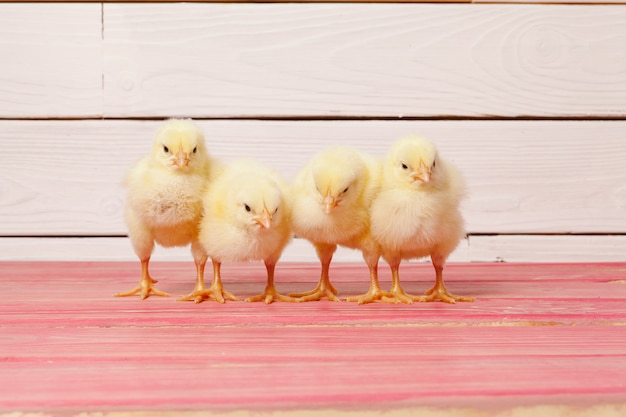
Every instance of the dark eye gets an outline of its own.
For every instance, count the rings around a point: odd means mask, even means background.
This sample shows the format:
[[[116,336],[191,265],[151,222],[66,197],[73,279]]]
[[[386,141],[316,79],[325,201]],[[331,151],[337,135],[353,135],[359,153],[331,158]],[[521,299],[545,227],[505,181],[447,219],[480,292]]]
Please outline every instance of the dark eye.
[[[346,187],[343,191],[343,193],[347,193],[349,189],[349,187]]]
[[[275,215],[278,211],[278,207],[277,207],[274,212]]]
[[[434,160],[432,166],[432,168],[435,168],[436,164],[436,160]]]
[[[408,170],[408,166],[406,164],[402,163],[401,165],[402,169],[406,170],[407,168]]]
[[[244,207],[247,212],[250,212],[251,210],[250,206],[246,204],[245,203]]]
[[[169,148],[167,146],[163,145],[163,149],[165,153],[169,153]]]
[[[194,155],[197,151],[197,147],[194,147],[193,151]]]

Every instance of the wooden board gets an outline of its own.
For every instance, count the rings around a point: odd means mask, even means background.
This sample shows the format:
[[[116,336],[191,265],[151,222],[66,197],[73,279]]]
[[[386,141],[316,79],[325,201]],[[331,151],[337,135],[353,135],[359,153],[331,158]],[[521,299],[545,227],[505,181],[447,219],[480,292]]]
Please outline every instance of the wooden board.
[[[493,235],[491,236],[469,236],[467,261],[496,262],[578,262],[589,259],[595,262],[626,262],[626,235],[583,235],[577,236],[563,235]]]
[[[0,54],[2,61],[0,68],[0,117],[94,117],[102,114],[103,93],[102,89],[101,26],[101,5],[96,3],[88,4],[24,4],[0,3]]]
[[[491,236],[469,235],[449,257],[448,262],[523,262],[527,263],[548,262],[612,262],[626,262],[626,236],[622,235],[497,235]],[[136,261],[136,256],[127,237],[11,237],[0,239],[0,261]],[[319,262],[311,243],[301,239],[294,239],[283,252],[280,262]],[[164,248],[157,246],[153,254],[153,261],[178,261],[191,262],[190,247]],[[350,262],[364,262],[359,251],[339,247],[332,260],[337,263]],[[427,258],[421,262],[430,262]]]
[[[194,116],[247,117],[280,116],[364,117],[461,116],[620,117],[626,115],[626,74],[624,41],[626,37],[626,9],[619,6],[589,6],[571,7],[535,5],[330,4],[129,4],[104,3],[104,115],[110,117]]]
[[[0,117],[34,118],[93,117],[160,117],[176,115],[203,117],[311,117],[438,117],[445,116],[486,117],[623,117],[626,113],[624,51],[626,11],[621,6],[588,6],[417,4],[225,4],[221,3],[101,4],[1,3],[0,52],[10,58],[0,69]]]
[[[113,298],[112,294],[135,284],[139,270],[137,263],[10,263],[0,263],[0,287],[4,289],[0,312],[0,413],[28,411],[64,416],[84,412],[153,412],[160,411],[268,413],[319,410],[342,412],[416,411],[425,407],[441,416],[458,409],[470,414],[508,412],[519,406],[529,407],[524,415],[537,416],[537,405],[556,405],[620,411],[626,403],[626,264],[519,265],[511,264],[458,264],[446,268],[448,286],[452,291],[478,297],[477,302],[452,305],[437,303],[403,305],[335,303],[324,301],[300,304],[231,302],[221,305],[211,301],[200,304],[178,302],[171,298]],[[226,287],[241,297],[261,291],[264,285],[263,267],[258,264],[224,265],[223,276]],[[194,278],[191,264],[155,263],[151,269],[161,288],[178,296],[191,290]],[[319,272],[316,264],[282,264],[277,270],[277,285],[282,292],[313,288]],[[342,296],[366,290],[367,270],[361,265],[339,265],[332,267],[332,279]],[[419,293],[432,284],[433,270],[428,266],[408,265],[401,269],[406,290]],[[389,272],[381,270],[383,288],[389,285]]]
[[[340,143],[355,146],[374,155],[383,156],[393,141],[406,134],[418,132],[428,136],[438,143],[442,153],[462,170],[468,183],[469,196],[463,207],[468,233],[626,233],[626,150],[623,145],[626,138],[626,121],[575,122],[501,121],[199,121],[213,154],[227,161],[239,156],[252,156],[275,168],[289,178],[315,153],[332,144]],[[0,165],[0,176],[4,179],[0,185],[0,235],[72,235],[93,236],[126,234],[122,213],[125,195],[120,181],[136,160],[148,151],[160,121],[1,121],[0,137],[7,160]]]

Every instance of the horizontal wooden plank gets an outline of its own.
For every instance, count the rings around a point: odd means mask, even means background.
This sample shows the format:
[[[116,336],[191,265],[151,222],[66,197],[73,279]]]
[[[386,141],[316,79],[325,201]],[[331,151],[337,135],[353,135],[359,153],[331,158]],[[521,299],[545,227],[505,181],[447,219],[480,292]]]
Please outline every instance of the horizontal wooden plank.
[[[2,61],[0,68],[0,117],[93,117],[102,115],[102,41],[101,28],[102,24],[101,5],[96,3],[88,4],[26,4],[0,3],[0,54]]]
[[[606,395],[593,398],[586,397],[582,399],[570,396],[552,397],[548,403],[542,403],[542,398],[538,398],[533,402],[520,405],[511,397],[490,398],[489,404],[500,411],[489,412],[489,417],[508,417],[512,415],[519,417],[552,416],[566,415],[582,416],[620,417],[626,413],[626,406],[619,395],[615,397],[613,401],[607,401]],[[461,408],[457,405],[422,406],[415,406],[407,407],[403,406],[385,407],[372,407],[367,410],[358,410],[358,415],[362,417],[379,417],[383,412],[386,417],[405,417],[409,415],[418,415],[422,417],[442,417],[446,416],[463,417],[484,417],[485,400],[477,400],[470,405],[466,405]],[[81,412],[80,417],[238,417],[254,417],[260,414],[258,410],[246,410],[226,411],[222,410],[180,411],[152,410],[150,411],[116,411],[108,413],[96,412]],[[282,409],[262,412],[265,417],[324,417],[330,415],[337,417],[352,417],[356,412],[343,408],[317,408],[304,410]],[[0,414],[0,417],[40,417],[29,413],[19,414],[13,412],[6,414]]]
[[[145,355],[137,360],[120,355],[110,360],[97,359],[14,362],[6,363],[1,381],[7,387],[5,405],[8,409],[58,407],[67,404],[82,408],[97,404],[108,409],[124,406],[130,407],[189,409],[225,407],[241,404],[251,408],[272,409],[278,404],[291,404],[303,408],[310,408],[321,402],[328,407],[347,405],[356,410],[373,406],[381,407],[383,402],[401,402],[419,406],[421,398],[440,400],[458,395],[463,397],[482,396],[547,395],[551,393],[567,393],[573,396],[603,392],[610,395],[620,393],[626,370],[626,354],[593,356],[581,354],[561,357],[554,355],[521,356],[507,355],[480,356],[410,355],[410,349],[418,350],[421,344],[413,343],[392,350],[379,343],[379,353],[372,357],[357,355],[346,358],[336,358],[321,351],[326,343],[318,343],[314,359],[267,358],[262,355],[274,347],[263,344],[268,331],[250,333],[256,354],[247,360],[239,360],[220,348],[206,349],[211,355],[188,357],[179,355],[173,358]],[[328,332],[312,332],[307,329],[302,333],[310,333],[305,341],[310,342],[319,333],[319,338],[325,339],[334,336]],[[359,340],[342,337],[346,349],[360,349]],[[282,339],[292,351],[301,348],[302,344],[283,335]],[[415,341],[424,337],[421,329],[401,332],[412,334]],[[481,378],[472,385],[470,371],[481,371]],[[441,360],[446,362],[446,373],[441,370]],[[394,361],[381,353],[394,354]],[[151,344],[145,344],[144,349],[151,350]],[[597,381],[591,389],[589,380]]]
[[[542,236],[507,235],[493,236],[470,236],[468,244],[468,256],[470,261],[495,262],[574,262],[587,260],[595,262],[619,262],[626,261],[626,235],[599,235],[581,236],[564,235]]]
[[[622,4],[626,3],[624,0],[473,0],[470,2],[477,4],[493,3],[504,4],[552,4],[575,5],[605,5]]]
[[[626,24],[626,9],[620,6],[488,5],[383,4],[128,4],[104,3],[104,114],[111,117],[148,116],[363,116],[459,116],[626,117]]]
[[[622,4],[625,0],[556,0],[552,1],[540,0],[257,0],[253,1],[249,0],[231,0],[230,3],[328,3],[501,3],[526,4],[530,3],[549,4],[597,4],[601,5],[610,4]],[[176,0],[133,0],[132,2],[139,3],[176,3]],[[224,0],[189,0],[188,3],[222,3]],[[78,2],[84,2],[88,3],[93,2],[100,3],[100,0],[65,0],[69,3]],[[127,3],[131,2],[130,0],[110,0],[109,3]],[[24,3],[30,3],[34,0],[14,0],[11,2]],[[55,2],[59,0],[38,0],[38,2]],[[0,3],[9,1],[7,0],[0,0]]]
[[[478,236],[470,235],[468,239],[463,240],[457,249],[449,258],[449,262],[522,262],[526,263],[543,262],[621,262],[626,260],[626,236],[606,235],[583,236],[567,235],[548,235],[544,236],[522,235]],[[137,261],[127,237],[74,238],[70,237],[11,237],[0,239],[0,261]],[[281,263],[298,262],[317,262],[317,257],[311,245],[302,239],[294,239],[285,250],[281,258]],[[157,246],[153,255],[154,261],[178,261],[191,262],[189,247],[171,248],[164,248]],[[333,258],[335,263],[352,262],[362,262],[361,252],[339,247]],[[386,268],[381,260],[382,269]]]
[[[543,412],[591,410],[593,416],[617,416],[624,408],[624,385],[626,381],[626,287],[623,282],[626,264],[456,264],[446,269],[449,287],[479,296],[475,303],[417,303],[412,305],[335,303],[326,301],[303,303],[182,303],[170,298],[114,298],[111,293],[135,282],[138,272],[136,263],[4,262],[0,264],[0,282],[4,298],[0,308],[1,345],[0,376],[0,413],[16,416],[25,410],[46,415],[125,416],[125,411],[150,413],[188,411],[182,416],[242,416],[264,414],[282,416],[313,410],[308,416],[336,415],[328,410],[361,415],[362,410],[393,416],[397,410],[409,412],[429,407],[427,415],[495,416],[495,411],[509,410],[508,416],[542,415],[536,406],[566,404],[568,408],[543,408]],[[193,268],[187,263],[155,263],[152,270],[160,285],[176,294],[193,286]],[[234,292],[255,292],[263,286],[263,277],[252,264],[225,265],[224,282]],[[277,269],[278,282],[284,289],[315,285],[318,275],[318,265],[303,263]],[[368,282],[365,265],[343,265],[333,269],[335,283],[340,291],[355,291]],[[430,284],[431,267],[412,264],[402,269],[408,291]],[[599,413],[603,407],[618,414]],[[386,286],[390,274],[383,274]]]
[[[104,4],[107,13],[102,17],[100,4],[1,3],[2,55],[11,57],[0,70],[0,118],[97,117],[105,113],[115,117],[188,115],[201,116],[432,116],[449,115],[472,116],[625,116],[624,74],[622,8],[493,5],[469,8],[462,5],[386,4]],[[173,37],[168,27],[185,22]]]
[[[125,237],[98,237],[94,238],[68,237],[0,237],[0,261],[133,261],[137,260],[129,240]],[[303,239],[295,238],[285,250],[281,258],[281,262],[314,262],[318,260],[313,247],[309,242]],[[164,248],[157,245],[152,258],[157,261],[191,261],[190,247]],[[333,258],[337,262],[362,262],[362,257],[359,251],[339,247]],[[462,262],[469,261],[468,254],[468,240],[464,239],[456,250],[449,258],[451,262]]]
[[[154,263],[151,268],[152,277],[159,280],[159,288],[170,293],[172,297],[151,297],[148,302],[136,298],[122,299],[112,308],[111,295],[136,285],[141,271],[137,263],[41,263],[2,264],[6,284],[14,297],[4,302],[0,324],[4,327],[23,326],[34,330],[41,327],[59,327],[70,318],[74,327],[168,327],[181,325],[204,327],[236,327],[244,319],[247,326],[276,327],[345,326],[358,324],[364,326],[420,327],[446,324],[450,326],[516,326],[625,325],[626,316],[624,279],[626,271],[623,264],[595,264],[594,270],[579,264],[528,264],[451,264],[446,268],[445,277],[448,288],[455,293],[476,297],[479,302],[455,304],[452,309],[440,302],[385,307],[377,303],[359,306],[353,303],[324,303],[324,314],[320,316],[318,303],[274,303],[270,310],[262,303],[230,302],[223,305],[209,301],[198,307],[191,303],[175,302],[177,298],[192,291],[195,280],[195,271],[191,263]],[[240,298],[262,293],[266,279],[264,268],[259,264],[224,264],[222,277],[225,287]],[[279,291],[288,293],[313,289],[319,278],[319,265],[315,263],[285,263],[278,266],[276,272],[276,285]],[[330,276],[341,298],[366,292],[369,280],[368,270],[364,264],[334,264]],[[433,285],[434,273],[430,265],[405,263],[401,270],[403,288],[410,293],[421,294]],[[380,287],[388,289],[391,281],[389,270],[381,268]],[[37,311],[23,308],[24,303],[38,303]],[[130,313],[138,310],[144,313],[138,316]],[[72,285],[71,294],[67,294],[67,285]],[[194,309],[203,313],[192,316]],[[96,292],[93,287],[94,282],[99,284]],[[55,276],[61,269],[63,277]]]
[[[253,1],[249,0],[229,0],[229,3],[312,3],[316,3],[320,2],[325,3],[366,3],[370,2],[375,3],[452,3],[471,3],[473,0],[377,0],[373,1],[353,0],[257,0]],[[176,0],[109,0],[108,3],[127,3],[131,2],[142,3],[176,3]],[[189,3],[223,3],[223,0],[190,0]],[[101,3],[101,0],[67,0],[67,2],[94,2]],[[28,3],[34,0],[12,0],[16,2]],[[54,2],[59,0],[38,0],[42,2]],[[1,3],[9,0],[0,0]]]
[[[442,153],[462,170],[468,183],[469,196],[463,207],[468,233],[626,233],[626,149],[623,145],[626,135],[626,121],[571,122],[567,121],[346,121],[213,121],[197,122],[206,133],[211,153],[227,161],[239,156],[255,157],[278,170],[289,179],[317,151],[336,143],[352,145],[378,156],[384,155],[392,142],[402,135],[418,132],[430,137],[438,144]],[[120,180],[136,160],[148,151],[159,121],[106,121],[0,121],[0,141],[8,158],[0,166],[0,210],[0,234],[6,236],[77,235],[81,236],[121,235],[126,233],[122,213],[125,195]]]

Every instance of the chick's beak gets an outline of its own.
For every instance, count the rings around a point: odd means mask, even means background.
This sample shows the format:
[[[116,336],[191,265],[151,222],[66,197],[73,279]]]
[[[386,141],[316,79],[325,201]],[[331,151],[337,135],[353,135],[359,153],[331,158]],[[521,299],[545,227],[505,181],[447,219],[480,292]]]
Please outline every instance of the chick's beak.
[[[328,195],[324,198],[323,202],[324,208],[325,213],[328,214],[332,211],[333,208],[337,206],[337,202],[336,199],[329,195]]]
[[[413,181],[419,181],[423,183],[429,183],[431,174],[430,169],[429,169],[422,165],[418,171],[414,171],[411,173],[411,177]]]
[[[271,227],[271,223],[272,217],[270,213],[266,210],[265,210],[259,215],[254,217],[254,221],[262,227],[266,229],[268,229]]]
[[[176,155],[175,163],[181,168],[185,167],[189,164],[189,160],[188,156],[185,152],[181,150]]]
[[[414,182],[415,181],[419,181],[423,183],[428,183],[430,179],[430,174],[427,172],[423,173],[416,173],[411,176]]]

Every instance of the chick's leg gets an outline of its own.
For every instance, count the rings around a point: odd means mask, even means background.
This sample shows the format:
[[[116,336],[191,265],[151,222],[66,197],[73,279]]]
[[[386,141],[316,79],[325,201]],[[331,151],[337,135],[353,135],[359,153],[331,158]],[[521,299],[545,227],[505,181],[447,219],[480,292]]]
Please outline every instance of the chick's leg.
[[[196,285],[193,292],[186,296],[180,298],[179,301],[193,301],[198,304],[204,300],[213,300],[223,304],[225,300],[238,301],[239,299],[229,292],[224,289],[222,285],[220,269],[221,269],[221,263],[214,260],[212,261],[213,267],[213,280],[210,288],[206,289],[204,279],[205,262],[197,266],[198,273],[197,276]]]
[[[293,302],[298,302],[300,299],[285,295],[279,294],[275,287],[274,280],[275,262],[266,261],[265,264],[267,272],[267,284],[265,290],[262,294],[255,296],[250,297],[245,300],[247,302],[253,302],[264,301],[267,305],[274,301]]]
[[[338,291],[334,288],[330,281],[329,270],[333,255],[337,247],[336,245],[316,244],[316,251],[321,263],[321,275],[317,286],[314,290],[303,293],[290,294],[289,296],[298,297],[300,301],[317,301],[325,298],[331,301],[340,301],[336,295]]]
[[[364,251],[364,258],[369,269],[370,281],[369,289],[367,293],[357,296],[347,297],[346,301],[353,302],[360,304],[370,303],[376,301],[382,301],[385,297],[389,298],[390,294],[382,291],[379,284],[378,275],[378,266],[379,254],[375,253],[371,253]]]
[[[152,278],[149,274],[148,268],[150,257],[141,259],[141,264],[142,272],[140,281],[138,286],[129,291],[115,294],[115,296],[120,297],[131,296],[137,294],[139,294],[142,300],[146,298],[151,294],[159,296],[169,296],[169,294],[165,292],[158,290],[154,285],[157,281]]]
[[[392,303],[398,303],[413,304],[414,297],[406,293],[401,286],[400,281],[399,273],[399,269],[401,258],[397,257],[396,259],[395,257],[387,260],[390,266],[392,278],[392,285],[390,291],[381,298],[381,302]]]
[[[445,302],[453,304],[458,301],[463,302],[472,302],[476,300],[471,297],[458,296],[449,292],[445,286],[443,280],[443,261],[433,256],[433,264],[436,274],[436,281],[433,287],[425,292],[426,295],[414,298],[416,301],[427,302],[439,300]]]

